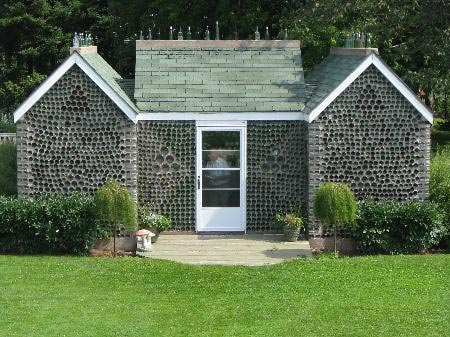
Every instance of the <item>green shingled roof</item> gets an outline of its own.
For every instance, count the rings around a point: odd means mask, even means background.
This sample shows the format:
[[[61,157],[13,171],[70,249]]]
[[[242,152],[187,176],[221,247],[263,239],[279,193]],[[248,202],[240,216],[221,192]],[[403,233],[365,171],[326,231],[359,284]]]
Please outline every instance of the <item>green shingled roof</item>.
[[[299,41],[142,41],[138,41],[136,53],[135,89],[134,96],[138,108],[142,111],[170,111],[174,112],[187,111],[191,112],[198,111],[210,112],[221,111],[236,111],[240,112],[257,111],[300,111],[304,108],[305,96],[304,80]]]
[[[318,105],[335,89],[367,58],[367,55],[341,55],[331,54],[322,61],[322,63],[318,64],[305,79],[306,84],[307,100],[303,113],[309,114]]]
[[[88,53],[84,54],[79,54],[116,93],[137,113],[140,112],[128,94],[125,86],[130,83],[123,79],[98,53]]]

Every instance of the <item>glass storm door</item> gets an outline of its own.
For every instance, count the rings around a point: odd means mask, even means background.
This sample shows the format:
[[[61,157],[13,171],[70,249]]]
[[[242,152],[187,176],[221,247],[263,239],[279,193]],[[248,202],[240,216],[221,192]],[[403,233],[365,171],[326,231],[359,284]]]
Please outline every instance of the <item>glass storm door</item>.
[[[245,231],[245,149],[244,145],[245,137],[245,127],[210,127],[197,127],[197,231],[214,231],[218,232],[235,231]]]

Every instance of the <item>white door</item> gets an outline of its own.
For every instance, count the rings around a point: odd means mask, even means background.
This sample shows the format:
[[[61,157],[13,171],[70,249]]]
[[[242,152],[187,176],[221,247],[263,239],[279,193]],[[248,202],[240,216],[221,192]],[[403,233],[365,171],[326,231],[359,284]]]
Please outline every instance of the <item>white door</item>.
[[[245,231],[245,156],[246,128],[237,126],[197,126],[197,231],[228,232]]]

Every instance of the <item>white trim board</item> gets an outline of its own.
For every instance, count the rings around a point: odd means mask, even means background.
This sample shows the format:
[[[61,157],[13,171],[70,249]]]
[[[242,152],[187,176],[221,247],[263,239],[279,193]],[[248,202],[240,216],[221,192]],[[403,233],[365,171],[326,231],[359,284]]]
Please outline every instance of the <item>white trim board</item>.
[[[390,82],[414,107],[428,122],[433,123],[433,116],[430,110],[386,64],[375,54],[371,54],[336,88],[327,96],[323,99],[321,103],[314,108],[309,115],[308,122],[310,123],[314,121],[346,88],[372,64],[387,78]]]
[[[41,85],[18,107],[14,113],[14,121],[15,123],[20,120],[31,107],[74,65],[77,64],[86,74],[118,107],[123,112],[135,123],[137,122],[136,113],[103,79],[77,52],[75,52],[65,60]]]
[[[265,121],[274,120],[297,120],[308,121],[308,116],[301,112],[219,112],[215,113],[193,112],[142,112],[137,115],[137,121],[177,120],[213,121],[223,121],[221,122],[257,120]]]

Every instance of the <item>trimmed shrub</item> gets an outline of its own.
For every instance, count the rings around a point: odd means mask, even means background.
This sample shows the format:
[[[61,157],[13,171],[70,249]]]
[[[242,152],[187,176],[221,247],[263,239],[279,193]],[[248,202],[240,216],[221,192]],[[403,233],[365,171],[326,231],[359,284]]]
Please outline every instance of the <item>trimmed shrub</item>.
[[[336,240],[337,234],[337,225],[350,225],[354,224],[356,217],[356,200],[354,195],[349,186],[343,183],[326,182],[320,185],[315,194],[313,201],[314,216],[324,225],[333,227],[334,231],[335,251],[335,255],[337,252],[337,244]]]
[[[0,195],[17,195],[17,173],[16,150],[16,144],[7,142],[9,143],[0,143]]]
[[[113,234],[123,227],[128,232],[135,231],[137,224],[137,218],[136,205],[126,187],[115,181],[109,181],[96,192],[95,199],[96,212],[97,220],[103,232],[108,232],[108,229]]]
[[[30,253],[85,254],[94,242],[96,234],[96,230],[93,218],[94,203],[92,197],[81,194],[64,195],[50,194],[32,199],[5,197],[0,197],[0,252]]]
[[[416,253],[420,251],[428,249],[437,244],[446,235],[448,230],[444,223],[444,213],[440,210],[439,206],[433,203],[414,200],[404,202],[388,200],[377,202],[371,199],[358,202],[356,226],[353,231],[353,237],[357,243],[360,250],[366,253],[389,253],[393,254],[402,253]]]

